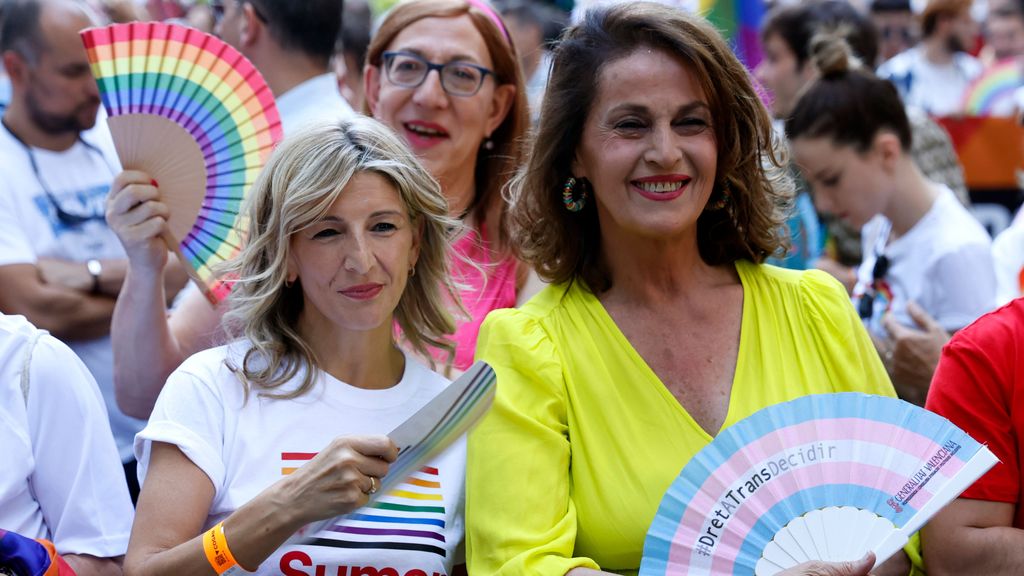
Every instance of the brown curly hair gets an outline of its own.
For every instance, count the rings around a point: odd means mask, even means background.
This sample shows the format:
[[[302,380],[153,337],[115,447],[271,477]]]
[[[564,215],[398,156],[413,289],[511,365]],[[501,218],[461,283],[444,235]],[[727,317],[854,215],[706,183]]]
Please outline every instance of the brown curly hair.
[[[594,293],[602,293],[611,287],[611,279],[600,253],[600,224],[592,202],[575,214],[564,209],[561,189],[568,178],[590,109],[595,101],[603,67],[642,48],[661,49],[681,59],[698,79],[710,106],[717,147],[717,172],[711,202],[722,199],[725,187],[730,198],[724,210],[705,210],[698,220],[698,246],[702,259],[710,265],[723,265],[742,258],[758,263],[785,248],[784,218],[792,198],[793,184],[783,168],[785,159],[772,128],[770,117],[750,82],[749,74],[716,30],[703,19],[660,4],[639,2],[590,9],[580,23],[564,32],[554,51],[552,69],[529,159],[512,180],[507,195],[512,206],[510,215],[515,251],[521,259],[533,265],[542,279],[559,284],[581,278]]]

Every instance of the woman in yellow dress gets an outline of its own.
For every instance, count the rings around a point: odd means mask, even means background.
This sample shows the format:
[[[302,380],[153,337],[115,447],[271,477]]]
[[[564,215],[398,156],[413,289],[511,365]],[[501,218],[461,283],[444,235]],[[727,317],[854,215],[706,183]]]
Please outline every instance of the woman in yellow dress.
[[[703,20],[657,4],[639,2],[592,10],[559,41],[530,159],[512,183],[512,214],[518,255],[552,284],[520,309],[491,312],[482,329],[476,357],[493,365],[498,377],[498,395],[491,413],[470,437],[467,489],[468,566],[471,574],[581,575],[608,572],[635,574],[640,564],[645,535],[664,493],[686,463],[721,430],[764,407],[809,394],[854,391],[893,396],[893,388],[845,292],[835,279],[819,271],[789,271],[760,264],[782,246],[784,212],[791,189],[775,157],[770,119],[752,87],[747,73],[715,30]],[[884,568],[906,574],[909,562],[902,554]],[[865,574],[871,562],[847,572]]]

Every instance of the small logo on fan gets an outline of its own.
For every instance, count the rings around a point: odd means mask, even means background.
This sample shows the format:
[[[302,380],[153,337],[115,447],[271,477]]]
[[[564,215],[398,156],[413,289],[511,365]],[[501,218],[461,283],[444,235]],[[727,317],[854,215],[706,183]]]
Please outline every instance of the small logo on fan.
[[[891,507],[893,500],[902,505],[907,505],[955,455],[962,446],[953,440],[948,440],[934,453],[912,477],[908,478],[906,484],[889,499]]]
[[[897,513],[902,513],[903,509],[901,505],[893,498],[889,498],[887,501],[888,505]]]

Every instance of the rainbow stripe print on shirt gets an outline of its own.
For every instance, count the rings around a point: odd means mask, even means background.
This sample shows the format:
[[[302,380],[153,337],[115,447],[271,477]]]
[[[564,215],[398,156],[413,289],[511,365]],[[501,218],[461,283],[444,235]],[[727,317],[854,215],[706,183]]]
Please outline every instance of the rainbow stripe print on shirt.
[[[433,553],[445,558],[447,552],[445,545],[446,512],[438,468],[423,467],[391,491],[381,496],[372,504],[345,516],[343,520],[321,531],[307,545],[341,548],[396,550],[406,550]],[[316,453],[286,452],[281,454],[283,476],[291,474],[301,465],[315,457]]]

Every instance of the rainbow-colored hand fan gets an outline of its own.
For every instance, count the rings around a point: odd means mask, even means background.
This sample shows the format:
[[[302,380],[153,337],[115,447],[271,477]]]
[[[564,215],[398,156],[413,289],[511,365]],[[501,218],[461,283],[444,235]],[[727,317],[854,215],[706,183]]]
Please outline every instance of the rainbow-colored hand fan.
[[[1000,62],[985,70],[979,77],[974,80],[964,93],[963,106],[965,114],[979,116],[988,116],[996,114],[1008,115],[1013,112],[1015,106],[1014,99],[1014,93],[1024,85],[1024,65],[1015,58],[1011,58]]]
[[[880,563],[902,548],[912,534],[998,461],[991,452],[944,418],[899,400],[855,393],[813,395],[764,409],[728,428],[691,459],[667,491],[647,535],[640,576],[675,574],[743,574],[770,575],[809,560],[845,561],[859,559],[870,549]]]
[[[152,22],[135,22],[85,30],[81,33],[108,117],[108,123],[123,167],[144,170],[157,180],[162,199],[170,208],[168,244],[192,270],[194,278],[212,302],[226,296],[230,286],[214,277],[211,267],[239,252],[246,225],[239,212],[241,203],[272,150],[282,136],[281,122],[270,90],[256,68],[236,50],[215,37],[184,26]]]

